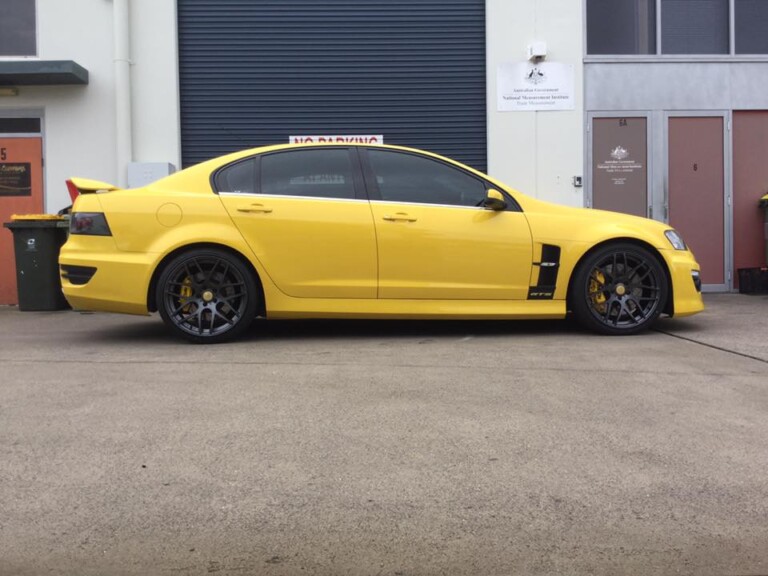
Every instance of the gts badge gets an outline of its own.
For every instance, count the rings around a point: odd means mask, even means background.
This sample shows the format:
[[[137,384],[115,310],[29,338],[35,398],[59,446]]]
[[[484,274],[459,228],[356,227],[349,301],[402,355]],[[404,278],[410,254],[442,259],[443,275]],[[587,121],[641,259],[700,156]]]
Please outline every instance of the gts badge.
[[[552,299],[554,295],[554,289],[545,289],[542,287],[530,287],[528,297],[529,300],[545,300]]]

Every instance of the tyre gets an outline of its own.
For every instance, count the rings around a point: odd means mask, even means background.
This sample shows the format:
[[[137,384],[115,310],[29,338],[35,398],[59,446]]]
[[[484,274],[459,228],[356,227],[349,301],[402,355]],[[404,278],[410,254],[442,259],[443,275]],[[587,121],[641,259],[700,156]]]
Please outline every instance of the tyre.
[[[258,293],[255,278],[251,271],[241,260],[227,252],[216,249],[200,249],[184,253],[176,257],[167,264],[160,275],[156,290],[156,300],[159,312],[164,322],[173,333],[195,343],[217,343],[236,338],[246,330],[256,316]]]
[[[658,318],[665,306],[669,292],[667,276],[657,258],[648,250],[632,244],[613,244],[601,248],[588,256],[577,269],[572,287],[572,309],[575,317],[585,327],[603,334],[620,335],[636,334],[650,327]]]

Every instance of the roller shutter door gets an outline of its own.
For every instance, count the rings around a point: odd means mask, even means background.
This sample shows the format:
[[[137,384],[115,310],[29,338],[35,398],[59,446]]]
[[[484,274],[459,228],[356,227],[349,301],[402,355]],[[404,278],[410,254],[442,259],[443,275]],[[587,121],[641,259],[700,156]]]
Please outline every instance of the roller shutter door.
[[[290,135],[349,134],[383,134],[386,143],[419,147],[447,155],[485,171],[486,163],[485,0],[216,0],[178,0],[182,156],[185,166],[229,152],[255,146],[287,142]]]

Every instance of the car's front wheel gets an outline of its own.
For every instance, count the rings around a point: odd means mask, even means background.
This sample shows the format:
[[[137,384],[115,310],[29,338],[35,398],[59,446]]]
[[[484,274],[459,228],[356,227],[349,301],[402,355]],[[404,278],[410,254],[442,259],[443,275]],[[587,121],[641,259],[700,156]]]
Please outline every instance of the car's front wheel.
[[[606,245],[588,256],[577,269],[572,288],[572,309],[577,320],[586,327],[604,334],[634,334],[649,328],[656,320],[664,308],[669,292],[667,277],[657,258],[647,249],[631,244]]]
[[[241,260],[225,251],[211,248],[190,251],[177,256],[166,265],[159,278],[156,291],[156,301],[160,315],[172,332],[195,343],[215,343],[233,339],[247,329],[256,315],[258,292],[253,274]]]

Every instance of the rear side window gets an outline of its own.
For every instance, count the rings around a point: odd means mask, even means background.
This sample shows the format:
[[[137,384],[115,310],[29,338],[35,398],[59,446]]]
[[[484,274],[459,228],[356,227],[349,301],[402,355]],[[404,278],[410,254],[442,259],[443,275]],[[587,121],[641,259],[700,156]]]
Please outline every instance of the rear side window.
[[[478,206],[486,199],[486,187],[484,182],[459,169],[436,160],[407,153],[379,150],[368,150],[368,156],[380,197],[382,201],[467,206]]]
[[[297,150],[268,154],[261,157],[260,176],[260,191],[263,194],[348,199],[355,199],[355,188],[353,174],[353,167],[348,149],[313,149],[311,150]]]
[[[220,170],[215,177],[215,187],[218,192],[245,193],[255,193],[256,159],[251,158],[228,166]]]

